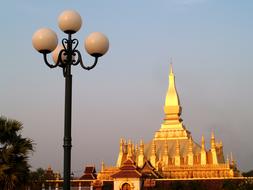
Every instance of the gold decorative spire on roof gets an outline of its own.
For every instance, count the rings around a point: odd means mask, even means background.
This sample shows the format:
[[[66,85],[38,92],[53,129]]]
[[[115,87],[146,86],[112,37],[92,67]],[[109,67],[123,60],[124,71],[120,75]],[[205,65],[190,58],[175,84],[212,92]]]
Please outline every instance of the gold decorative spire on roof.
[[[104,171],[105,165],[103,160],[102,159],[101,167],[101,171]]]
[[[175,83],[175,77],[173,72],[172,63],[170,65],[169,82],[169,86],[166,97],[165,103],[165,107],[168,106],[180,106],[180,103],[176,88]]]
[[[214,149],[215,149],[215,139],[214,132],[212,130],[211,137],[211,148]]]
[[[142,139],[140,142],[140,154],[143,155],[144,155],[144,144]]]
[[[139,154],[138,157],[138,166],[141,167],[144,165],[144,144],[142,139],[140,142]]]
[[[170,64],[169,83],[168,90],[167,90],[164,108],[165,117],[160,130],[156,132],[155,136],[155,140],[160,140],[181,139],[189,139],[190,135],[189,131],[187,131],[183,125],[181,117],[180,118],[181,112],[181,108],[179,99],[178,94],[176,89],[174,71],[173,73],[172,63]]]
[[[127,140],[125,140],[124,143],[124,153],[128,153],[128,147]]]
[[[204,136],[202,136],[201,143],[201,150],[205,150],[205,141]]]
[[[229,155],[227,153],[227,158],[226,163],[229,164],[230,164]]]
[[[193,152],[193,141],[191,137],[189,139],[188,148],[188,152],[191,153]]]
[[[230,152],[231,164],[235,165],[233,164],[235,164],[235,160],[234,160],[232,152]]]
[[[122,137],[120,140],[120,153],[123,153],[124,145],[124,141]]]
[[[127,152],[128,150],[127,154],[127,158],[129,158],[127,159],[132,158],[132,142],[129,138],[128,145],[128,149]]]

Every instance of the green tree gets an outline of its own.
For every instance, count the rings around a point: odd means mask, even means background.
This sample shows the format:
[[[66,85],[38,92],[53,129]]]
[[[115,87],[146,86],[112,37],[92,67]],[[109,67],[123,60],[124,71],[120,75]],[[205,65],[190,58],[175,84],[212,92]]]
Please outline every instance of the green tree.
[[[35,171],[31,171],[29,177],[29,181],[30,181],[29,183],[30,189],[34,190],[38,190],[36,189],[40,190],[42,186],[43,182],[44,184],[46,180],[46,171],[44,169],[40,168],[39,168]]]
[[[29,179],[29,170],[30,166],[28,163],[28,155],[34,151],[34,145],[32,140],[28,138],[23,138],[21,134],[21,130],[23,129],[22,123],[18,121],[6,118],[1,116],[0,119],[0,189],[6,190],[10,190],[19,189],[27,183]]]
[[[243,172],[242,175],[245,177],[253,177],[253,170],[251,170],[247,172]]]

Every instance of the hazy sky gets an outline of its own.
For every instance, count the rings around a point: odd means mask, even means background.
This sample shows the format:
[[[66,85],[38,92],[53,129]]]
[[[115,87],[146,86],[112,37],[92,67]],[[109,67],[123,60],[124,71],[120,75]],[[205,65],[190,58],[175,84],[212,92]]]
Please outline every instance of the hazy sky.
[[[236,0],[131,0],[127,1],[111,0],[97,0],[53,1],[49,0],[37,1],[30,0],[20,1],[9,0],[2,3],[0,10],[1,33],[0,106],[0,114],[23,122],[24,126],[23,135],[32,138],[36,144],[36,151],[31,158],[31,165],[35,168],[41,167],[46,168],[50,163],[55,171],[62,171],[63,161],[63,152],[64,80],[61,69],[50,69],[43,63],[43,57],[32,48],[31,39],[34,32],[41,27],[49,27],[56,31],[60,40],[64,35],[57,26],[58,15],[65,9],[74,9],[79,12],[83,19],[83,26],[76,36],[80,41],[79,49],[83,52],[84,62],[89,63],[93,60],[83,50],[83,41],[88,34],[94,31],[100,31],[106,34],[110,41],[110,49],[93,71],[84,71],[79,67],[73,68],[73,76],[72,169],[76,175],[80,174],[86,164],[95,164],[98,169],[102,160],[108,165],[115,165],[119,148],[119,140],[122,136],[127,139],[132,139],[136,144],[142,138],[146,143],[152,139],[155,131],[159,129],[163,118],[163,106],[168,84],[169,61],[172,56],[177,88],[183,109],[182,118],[187,129],[191,131],[194,139],[199,143],[202,133],[206,138],[207,146],[209,147],[210,134],[213,129],[218,140],[223,140],[225,155],[233,152],[239,167],[243,172],[253,168],[253,123],[252,99],[253,95],[252,85],[253,57],[253,1],[249,0],[240,1]]]

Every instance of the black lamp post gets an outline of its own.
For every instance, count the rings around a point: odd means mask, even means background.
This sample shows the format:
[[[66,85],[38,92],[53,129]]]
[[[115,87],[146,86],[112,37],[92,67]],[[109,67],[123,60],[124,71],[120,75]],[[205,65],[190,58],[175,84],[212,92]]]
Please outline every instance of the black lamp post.
[[[71,161],[71,123],[72,81],[71,66],[75,66],[80,64],[83,69],[88,70],[93,69],[96,65],[99,57],[103,56],[107,51],[109,47],[109,42],[106,36],[98,32],[94,32],[87,37],[85,41],[85,48],[88,53],[95,58],[94,63],[90,66],[85,66],[82,61],[81,53],[76,49],[79,43],[79,41],[71,36],[80,29],[82,24],[82,20],[80,16],[77,12],[73,11],[65,11],[58,17],[58,25],[61,30],[68,35],[68,38],[62,39],[62,45],[57,46],[58,42],[57,35],[51,29],[43,28],[34,33],[32,39],[33,47],[39,52],[43,54],[44,60],[47,66],[51,68],[61,67],[63,70],[63,75],[65,79],[65,110],[64,133],[64,177],[63,190],[70,190]],[[48,61],[47,56],[51,52],[55,63],[51,65]]]

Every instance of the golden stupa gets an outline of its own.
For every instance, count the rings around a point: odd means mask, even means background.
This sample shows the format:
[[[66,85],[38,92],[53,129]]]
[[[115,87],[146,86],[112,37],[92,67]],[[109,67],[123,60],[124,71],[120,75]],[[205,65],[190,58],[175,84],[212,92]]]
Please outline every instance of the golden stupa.
[[[101,170],[98,174],[98,180],[115,180],[115,175],[128,166],[125,165],[130,163],[136,166],[135,172],[142,171],[142,168],[148,164],[153,168],[159,178],[174,179],[224,178],[241,176],[237,168],[235,161],[231,158],[224,159],[223,148],[222,141],[216,141],[213,131],[211,134],[210,145],[210,149],[207,150],[204,136],[199,144],[193,140],[190,132],[185,127],[180,116],[181,116],[182,109],[175,84],[175,78],[171,64],[169,75],[169,84],[164,107],[164,112],[165,116],[159,130],[155,132],[154,138],[148,143],[145,144],[141,139],[140,143],[135,145],[131,140],[127,141],[123,139],[120,140],[120,147],[116,166],[107,167],[103,162]],[[123,176],[128,177],[126,172]]]

